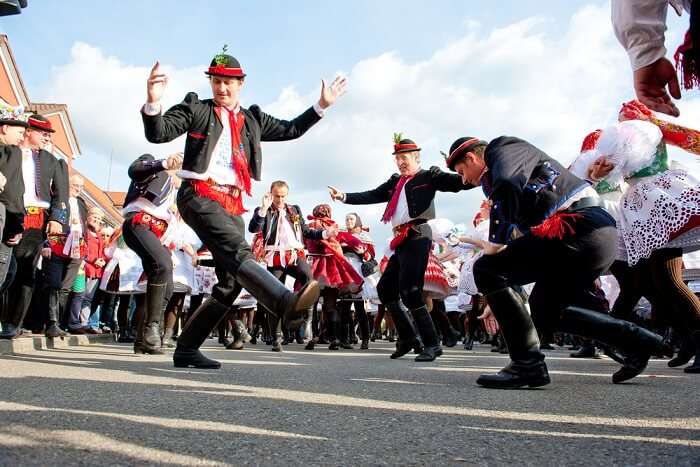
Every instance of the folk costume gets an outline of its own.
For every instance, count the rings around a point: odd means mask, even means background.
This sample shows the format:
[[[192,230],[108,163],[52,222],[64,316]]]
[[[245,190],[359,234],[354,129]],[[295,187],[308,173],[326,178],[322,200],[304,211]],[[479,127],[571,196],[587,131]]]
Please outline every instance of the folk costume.
[[[325,318],[327,335],[330,342],[329,350],[338,350],[341,344],[342,326],[338,309],[338,297],[344,293],[356,293],[360,291],[363,283],[363,278],[353,267],[343,254],[342,242],[357,249],[361,245],[360,241],[347,232],[342,230],[335,238],[319,239],[306,238],[306,245],[311,265],[311,269],[314,279],[318,281],[322,288],[323,303],[322,308]],[[315,207],[308,218],[310,228],[325,229],[337,226],[332,219],[331,207],[327,204],[322,204]]]
[[[12,338],[17,335],[24,322],[31,303],[36,281],[36,271],[42,247],[47,239],[46,228],[49,221],[55,221],[61,224],[65,231],[68,227],[69,216],[68,195],[68,174],[67,165],[46,150],[38,149],[21,148],[22,158],[22,181],[25,187],[23,200],[25,211],[22,240],[12,251],[17,265],[16,275],[8,291],[8,305],[6,316],[3,320],[5,325],[1,337]],[[29,128],[52,133],[55,132],[47,119],[40,115],[31,115],[27,122]],[[56,337],[64,335],[58,326],[59,317],[57,313],[49,316],[49,327],[45,330],[48,337]],[[51,306],[49,310],[57,311],[61,306]],[[50,300],[57,300],[53,295]]]
[[[125,243],[140,257],[147,280],[144,315],[137,325],[137,334],[134,346],[134,353],[161,353],[161,321],[164,309],[173,293],[173,263],[166,232],[173,227],[174,215],[171,210],[174,203],[175,191],[172,178],[166,170],[167,160],[156,160],[151,154],[144,154],[134,161],[129,168],[130,184],[122,211],[124,218],[122,233]]]
[[[514,137],[502,136],[488,143],[477,138],[461,137],[452,144],[446,163],[451,170],[469,154],[476,154],[483,150],[484,170],[481,176],[481,187],[491,203],[489,237],[491,243],[506,246],[497,253],[484,255],[474,263],[474,276],[478,291],[484,295],[500,326],[508,346],[512,362],[496,375],[482,375],[476,382],[481,385],[496,388],[547,385],[550,380],[541,350],[537,330],[521,296],[513,290],[513,286],[535,283],[529,301],[547,305],[537,307],[542,312],[552,313],[549,319],[560,331],[593,338],[619,349],[628,356],[623,367],[613,377],[613,382],[620,382],[631,378],[642,372],[653,352],[668,353],[661,337],[635,325],[583,308],[589,303],[587,294],[596,278],[610,267],[615,258],[617,233],[614,219],[602,208],[595,192],[588,183],[578,178],[545,153],[526,141]],[[548,258],[547,267],[532,268],[543,259]],[[524,235],[511,240],[515,228]]]
[[[617,208],[611,211],[617,214],[620,243],[619,259],[627,261],[628,267],[618,263],[612,269],[622,288],[621,299],[614,305],[613,312],[616,316],[628,317],[632,312],[633,301],[645,296],[660,313],[668,313],[669,321],[683,338],[683,345],[678,357],[669,362],[670,366],[681,366],[696,356],[695,364],[684,370],[689,373],[700,373],[700,306],[700,301],[684,282],[682,276],[683,254],[700,249],[700,181],[684,168],[670,166],[666,147],[668,143],[700,155],[700,132],[660,120],[639,101],[624,104],[620,113],[621,123],[598,132],[595,142],[589,150],[581,154],[579,167],[585,166],[603,156],[615,166],[604,179],[592,181],[598,191],[610,192],[623,185]]]
[[[387,203],[381,222],[392,224],[394,236],[390,244],[393,253],[377,286],[379,298],[391,315],[399,334],[396,352],[390,357],[399,358],[420,345],[416,336],[416,330],[411,320],[402,308],[399,299],[411,311],[424,347],[422,352],[416,357],[416,361],[432,361],[442,353],[435,328],[425,304],[422,292],[432,244],[431,233],[427,221],[435,217],[434,197],[437,191],[456,192],[467,188],[457,175],[445,173],[435,166],[427,170],[421,169],[413,176],[392,175],[388,180],[372,190],[354,193],[346,193],[343,201],[347,204],[368,204]],[[396,134],[393,155],[409,152],[419,152],[420,148],[411,139],[402,139]]]
[[[350,308],[354,306],[356,318],[359,326],[361,342],[361,350],[369,349],[370,330],[368,314],[365,308],[365,301],[377,300],[376,285],[380,277],[374,245],[367,228],[363,227],[361,219],[357,213],[352,213],[355,217],[356,226],[353,231],[342,232],[340,243],[345,258],[352,266],[358,274],[362,275],[364,279],[361,290],[355,293],[349,292],[340,297],[338,307],[340,312],[342,332],[341,343],[344,347],[352,348],[351,339],[354,335],[354,326]],[[351,241],[343,240],[346,235],[350,236]]]
[[[264,216],[260,216],[260,208],[256,208],[249,223],[248,230],[254,234],[261,233],[262,249],[262,258],[267,266],[267,270],[284,284],[288,275],[293,277],[298,285],[302,286],[314,279],[305,255],[304,244],[305,239],[320,240],[325,237],[323,229],[311,229],[306,223],[298,205],[287,204],[282,208],[278,208],[274,205],[270,206]],[[274,334],[272,350],[278,352],[282,350],[283,331],[281,318],[275,313],[267,313],[269,328]],[[308,310],[304,321],[304,325],[309,322],[311,310]]]
[[[200,100],[196,93],[188,93],[183,102],[160,114],[160,106],[145,105],[142,110],[146,139],[153,143],[166,143],[186,133],[183,167],[179,174],[184,179],[177,198],[178,208],[183,218],[193,229],[211,252],[217,267],[218,282],[210,298],[199,307],[180,334],[173,362],[178,367],[219,368],[220,364],[203,356],[198,349],[228,310],[243,287],[271,312],[288,321],[298,320],[318,297],[318,285],[312,281],[294,295],[255,261],[244,235],[242,192],[250,194],[252,179],[260,180],[262,162],[261,141],[284,141],[298,138],[321,119],[322,110],[315,105],[291,121],[279,120],[263,112],[258,106],[229,108],[218,106],[213,99]],[[244,78],[245,74],[236,58],[222,53],[216,56],[205,73],[210,76]]]

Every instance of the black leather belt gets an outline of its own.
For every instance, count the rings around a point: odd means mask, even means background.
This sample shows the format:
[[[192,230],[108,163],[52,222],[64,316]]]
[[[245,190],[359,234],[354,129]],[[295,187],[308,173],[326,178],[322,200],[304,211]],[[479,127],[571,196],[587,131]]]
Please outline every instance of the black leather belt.
[[[599,207],[604,208],[604,203],[602,199],[597,197],[585,197],[573,203],[570,207],[565,210],[570,211],[577,211],[593,207]]]

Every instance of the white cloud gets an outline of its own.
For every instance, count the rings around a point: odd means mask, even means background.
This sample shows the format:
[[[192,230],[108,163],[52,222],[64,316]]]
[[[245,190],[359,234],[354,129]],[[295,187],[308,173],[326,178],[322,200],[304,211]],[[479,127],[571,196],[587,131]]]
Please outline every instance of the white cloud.
[[[391,150],[393,132],[401,131],[422,145],[424,166],[443,165],[438,151],[447,149],[455,138],[467,135],[490,139],[506,133],[525,138],[565,164],[574,158],[585,133],[613,122],[620,103],[632,97],[628,60],[613,35],[608,4],[586,6],[576,13],[559,35],[547,31],[553,20],[541,17],[528,18],[502,28],[492,29],[469,21],[465,22],[463,34],[419,62],[408,63],[397,50],[359,61],[350,68],[348,92],[321,122],[299,141],[264,144],[263,182],[255,185],[253,207],[271,181],[282,177],[291,183],[291,196],[308,214],[316,203],[327,202],[327,183],[349,191],[373,188],[394,172]],[[154,148],[145,141],[138,111],[144,99],[147,67],[133,67],[86,44],[75,44],[70,62],[56,69],[46,93],[47,99],[68,103],[83,147],[91,150],[77,166],[102,183],[105,157],[113,147],[122,165],[144,151],[166,154],[165,148]],[[263,110],[284,119],[297,115],[318,98],[318,83],[309,83],[308,89],[284,88],[274,102],[262,106]],[[191,89],[208,96],[201,66],[180,70],[164,65],[170,77],[165,105],[174,104]],[[474,190],[468,193],[438,196],[437,213],[459,222],[468,222],[474,216],[481,193]],[[339,222],[347,211],[357,210],[376,237],[385,238],[389,229],[377,223],[384,206],[356,207],[334,204]],[[700,100],[689,99],[682,101],[683,121],[697,122],[700,115]],[[250,94],[256,83],[250,80],[244,93]],[[183,143],[177,142],[168,149],[181,149]]]

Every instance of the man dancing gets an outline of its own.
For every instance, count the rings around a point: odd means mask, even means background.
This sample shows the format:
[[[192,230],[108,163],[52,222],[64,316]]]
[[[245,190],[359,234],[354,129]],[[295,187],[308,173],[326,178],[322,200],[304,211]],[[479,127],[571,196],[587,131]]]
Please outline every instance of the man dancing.
[[[265,261],[268,270],[283,283],[288,275],[296,279],[302,286],[314,280],[304,252],[304,238],[317,240],[329,238],[337,234],[337,229],[310,229],[305,222],[299,206],[287,204],[288,185],[285,181],[279,180],[271,183],[270,192],[265,194],[260,207],[256,208],[249,224],[249,232],[254,233],[262,232],[264,245]],[[271,331],[274,335],[272,350],[278,352],[282,351],[283,324],[277,314],[268,312],[268,321]],[[307,310],[306,323],[310,316]]]
[[[184,101],[162,114],[160,100],[168,80],[156,62],[147,81],[147,103],[141,108],[146,138],[153,143],[166,143],[187,132],[182,169],[179,174],[184,179],[176,200],[180,213],[212,253],[217,269],[218,282],[209,299],[198,308],[185,326],[179,338],[173,359],[176,367],[219,368],[221,363],[204,357],[198,349],[232,304],[243,286],[267,309],[287,322],[298,320],[319,297],[319,283],[310,281],[294,295],[264,268],[257,264],[244,236],[243,206],[242,195],[251,193],[251,179],[260,180],[262,158],[260,142],[292,140],[299,137],[320,120],[324,112],[344,91],[346,80],[338,77],[328,86],[322,81],[321,96],[316,104],[291,121],[279,120],[265,113],[256,105],[246,109],[240,106],[239,97],[246,76],[238,60],[228,54],[224,51],[213,58],[207,73],[214,99],[200,100],[196,93],[186,94]]]
[[[500,325],[508,347],[511,363],[495,375],[481,375],[476,383],[493,388],[537,387],[548,384],[550,380],[535,326],[521,297],[510,287],[536,282],[530,297],[541,305],[538,310],[552,314],[538,319],[552,322],[561,331],[595,339],[622,350],[627,356],[623,367],[613,375],[613,382],[618,383],[634,377],[643,371],[651,355],[670,353],[661,337],[633,324],[587,309],[590,288],[593,281],[613,264],[617,251],[617,233],[614,219],[599,206],[600,200],[588,183],[576,177],[549,156],[531,144],[518,138],[503,136],[488,143],[477,138],[463,137],[454,142],[446,159],[447,166],[461,175],[463,181],[472,187],[481,186],[491,202],[489,241],[484,243],[484,255],[474,263],[474,276],[477,288],[482,293]],[[525,234],[512,240],[515,228]]]
[[[400,173],[394,174],[385,182],[373,190],[356,193],[344,193],[333,187],[329,187],[331,198],[349,204],[372,204],[388,202],[381,220],[385,223],[392,222],[394,237],[389,247],[394,251],[377,286],[378,296],[391,315],[399,334],[396,350],[390,358],[398,358],[419,346],[413,324],[400,305],[399,300],[409,309],[414,319],[424,347],[415,361],[432,361],[442,354],[435,327],[422,296],[425,272],[432,243],[431,231],[427,221],[435,217],[434,197],[437,191],[456,192],[468,188],[458,176],[446,173],[435,167],[425,170],[420,167],[420,149],[411,139],[403,139],[396,134],[393,154]]]

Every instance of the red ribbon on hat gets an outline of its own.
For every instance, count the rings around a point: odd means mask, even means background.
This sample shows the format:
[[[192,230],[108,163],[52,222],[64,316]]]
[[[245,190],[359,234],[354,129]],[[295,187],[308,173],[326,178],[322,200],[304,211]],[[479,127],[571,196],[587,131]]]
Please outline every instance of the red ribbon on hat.
[[[53,131],[52,125],[51,125],[50,121],[43,121],[35,119],[31,117],[28,120],[28,124],[33,127],[34,127],[47,131]]]
[[[243,72],[242,68],[232,68],[226,67],[222,65],[218,65],[207,69],[209,74],[226,76],[235,77],[243,77],[245,76]]]
[[[404,150],[417,150],[418,148],[416,144],[409,143],[411,144],[394,144],[394,152],[396,152]]]

